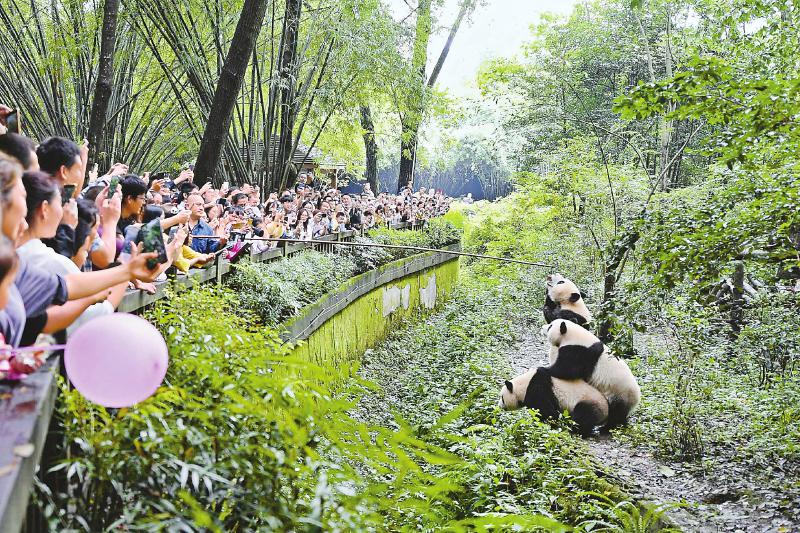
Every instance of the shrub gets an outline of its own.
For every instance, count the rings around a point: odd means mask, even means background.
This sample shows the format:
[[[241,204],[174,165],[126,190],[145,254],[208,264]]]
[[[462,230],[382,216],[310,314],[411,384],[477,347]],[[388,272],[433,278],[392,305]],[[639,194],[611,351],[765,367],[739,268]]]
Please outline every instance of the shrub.
[[[428,220],[423,231],[427,237],[429,247],[436,248],[441,248],[459,242],[461,238],[462,231],[457,228],[454,224],[443,218],[435,218]]]
[[[370,231],[370,236],[376,243],[420,247],[429,247],[429,240],[424,232],[420,231],[394,230],[396,229],[379,228]],[[397,259],[420,253],[416,251],[400,249],[390,249],[386,248],[387,252],[391,254],[393,259]]]
[[[199,288],[158,304],[147,316],[164,333],[171,357],[165,382],[152,398],[129,409],[107,410],[89,402],[62,382],[62,400],[58,409],[70,455],[53,469],[64,481],[37,494],[51,530],[290,531],[359,531],[458,528],[459,497],[467,490],[461,479],[450,479],[448,472],[466,467],[457,456],[418,438],[403,422],[397,430],[358,422],[348,412],[358,394],[354,389],[334,396],[328,384],[341,381],[341,369],[317,366],[293,358],[273,330],[253,326],[254,319],[241,311],[237,298],[225,289]],[[482,524],[552,524],[533,517],[481,517]]]
[[[255,263],[245,262],[238,265],[228,281],[230,287],[237,291],[241,306],[257,315],[264,324],[274,325],[294,315],[301,308],[315,301],[326,293],[332,291],[356,272],[357,266],[349,256],[308,251],[281,260],[268,263]]]
[[[800,321],[800,313],[798,309],[800,298],[794,294],[784,294],[762,293],[750,305],[746,312],[746,324],[738,337],[735,347],[736,352],[755,365],[759,387],[764,387],[794,371],[800,358],[800,331],[797,326]]]
[[[354,274],[359,274],[376,268],[393,260],[393,255],[389,249],[384,248],[361,246],[340,246],[338,250],[339,256],[343,257],[352,262],[355,266]],[[369,244],[376,242],[371,239],[363,237],[355,237],[355,242]]]

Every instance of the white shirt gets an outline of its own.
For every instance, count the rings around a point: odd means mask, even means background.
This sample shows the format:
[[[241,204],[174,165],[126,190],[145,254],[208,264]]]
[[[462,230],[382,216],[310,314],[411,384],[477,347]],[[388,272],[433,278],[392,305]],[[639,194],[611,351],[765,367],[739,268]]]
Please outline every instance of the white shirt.
[[[82,272],[71,259],[57,253],[52,249],[48,247],[38,239],[32,239],[21,246],[16,250],[19,257],[49,272],[62,276]],[[89,306],[67,329],[67,334],[70,334],[81,325],[96,317],[116,312],[113,306],[108,300]]]

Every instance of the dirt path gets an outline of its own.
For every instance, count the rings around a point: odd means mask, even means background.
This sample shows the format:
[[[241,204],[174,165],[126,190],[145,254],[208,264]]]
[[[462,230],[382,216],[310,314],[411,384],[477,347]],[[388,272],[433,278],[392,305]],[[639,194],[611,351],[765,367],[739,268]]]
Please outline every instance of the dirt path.
[[[680,503],[682,507],[671,510],[667,516],[676,526],[688,532],[800,532],[800,527],[779,514],[780,495],[768,490],[749,489],[746,493],[735,487],[742,486],[738,481],[748,477],[745,466],[733,464],[723,470],[704,475],[694,473],[684,465],[659,461],[645,448],[638,449],[616,441],[611,436],[605,435],[587,440],[591,452],[610,472],[615,481],[641,500],[664,504]],[[528,330],[515,353],[510,356],[510,364],[515,371],[520,373],[532,367],[548,364],[548,356],[544,341],[536,331]]]

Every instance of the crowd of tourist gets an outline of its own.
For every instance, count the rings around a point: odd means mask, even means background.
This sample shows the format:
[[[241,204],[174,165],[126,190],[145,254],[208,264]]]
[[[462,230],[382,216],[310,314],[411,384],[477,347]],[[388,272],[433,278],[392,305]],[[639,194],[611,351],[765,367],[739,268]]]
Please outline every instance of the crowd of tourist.
[[[432,190],[403,190],[400,194],[373,193],[367,184],[360,194],[345,194],[322,186],[312,172],[301,172],[292,187],[271,193],[249,184],[212,186],[211,182],[196,185],[191,164],[173,177],[164,173],[135,175],[125,164],[115,163],[101,176],[96,169],[87,170],[88,146],[55,136],[38,143],[23,135],[5,131],[4,124],[10,109],[0,105],[0,206],[3,210],[0,250],[0,341],[14,348],[34,344],[39,335],[67,332],[96,316],[114,312],[128,290],[156,291],[153,282],[166,278],[169,268],[182,271],[212,263],[218,253],[239,253],[245,245],[255,254],[278,244],[262,238],[312,240],[333,233],[404,222],[415,222],[446,213],[451,199]],[[0,378],[35,370],[37,359],[0,351]],[[152,227],[160,235],[163,249],[142,250]]]

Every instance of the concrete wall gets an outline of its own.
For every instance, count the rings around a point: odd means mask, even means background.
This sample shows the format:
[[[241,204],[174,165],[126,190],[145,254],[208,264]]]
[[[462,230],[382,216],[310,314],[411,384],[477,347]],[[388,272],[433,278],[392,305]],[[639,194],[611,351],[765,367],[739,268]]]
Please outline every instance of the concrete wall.
[[[298,342],[293,355],[321,365],[332,365],[342,368],[359,360],[364,351],[381,341],[393,330],[401,326],[403,322],[428,314],[440,304],[451,291],[458,277],[459,263],[456,257],[449,254],[437,253],[403,259],[361,275],[343,284],[339,289],[304,309],[303,313],[288,324],[284,339]]]

